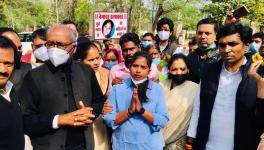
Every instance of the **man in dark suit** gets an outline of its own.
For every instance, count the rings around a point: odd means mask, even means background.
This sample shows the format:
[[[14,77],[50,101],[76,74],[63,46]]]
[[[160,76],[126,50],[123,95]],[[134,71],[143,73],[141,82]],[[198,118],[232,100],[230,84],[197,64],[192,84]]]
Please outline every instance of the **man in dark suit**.
[[[14,89],[17,93],[18,92],[20,88],[24,77],[28,71],[32,69],[31,65],[20,61],[22,54],[22,46],[21,41],[18,35],[13,29],[5,27],[1,27],[0,30],[0,35],[8,38],[14,43],[17,49],[17,51],[16,56],[15,56],[17,60],[19,60],[16,65],[14,69],[14,71],[12,75],[10,80],[14,85]]]
[[[192,52],[189,53],[188,57],[190,65],[190,80],[194,82],[199,83],[200,81],[201,70],[206,63],[211,63],[216,62],[221,59],[220,58],[218,48],[215,42],[216,42],[216,36],[219,26],[217,21],[213,19],[209,18],[206,18],[201,20],[197,23],[196,36],[195,38],[197,43],[198,48]]]
[[[16,60],[15,55],[16,51],[16,47],[12,41],[6,37],[0,36],[0,121],[1,119],[0,128],[0,149],[9,150],[23,150],[24,148],[24,139],[23,126],[21,110],[20,111],[19,103],[14,90],[13,89],[13,84],[14,83],[10,82],[10,78],[13,72]]]
[[[193,141],[194,150],[252,150],[256,149],[258,144],[260,135],[263,130],[263,126],[258,126],[262,123],[263,117],[263,101],[259,95],[257,95],[258,90],[256,80],[247,74],[251,63],[251,59],[247,59],[244,54],[252,40],[252,30],[250,27],[244,26],[238,23],[231,23],[222,27],[218,32],[217,37],[219,49],[219,53],[221,56],[221,61],[206,64],[201,72],[201,77],[200,90],[195,101],[191,120],[187,135],[189,136],[188,141],[190,145]]]
[[[31,71],[29,71],[25,78],[21,88],[20,95],[25,131],[30,136],[34,150],[56,150],[60,149],[71,150],[94,150],[94,142],[91,121],[98,116],[101,112],[103,104],[103,96],[93,70],[87,65],[72,61],[71,57],[76,48],[76,31],[72,30],[64,25],[57,25],[48,30],[47,35],[47,41],[45,45],[48,50],[49,61],[45,62],[45,64]]]

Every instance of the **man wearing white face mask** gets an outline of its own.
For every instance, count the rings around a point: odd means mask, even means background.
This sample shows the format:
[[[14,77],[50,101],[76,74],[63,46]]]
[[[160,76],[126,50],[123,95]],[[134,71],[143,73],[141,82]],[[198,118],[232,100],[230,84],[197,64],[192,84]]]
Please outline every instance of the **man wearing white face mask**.
[[[51,28],[47,31],[47,40],[46,45],[49,58],[43,65],[29,72],[26,76],[23,83],[20,94],[24,125],[25,132],[30,136],[34,150],[55,150],[59,149],[66,150],[94,150],[94,141],[91,123],[101,112],[103,104],[103,95],[92,68],[87,65],[72,61],[72,55],[75,51],[76,47],[76,31],[72,30],[64,25],[59,25]]]
[[[31,62],[32,68],[35,68],[43,64],[44,64],[45,61],[49,59],[46,46],[43,44],[45,44],[47,39],[46,38],[46,29],[41,28],[36,30],[35,30],[32,35],[32,44],[33,55],[31,57]]]
[[[162,55],[162,56],[160,57],[164,59],[165,55],[168,60],[173,54],[177,47],[176,43],[172,41],[173,31],[174,25],[172,20],[168,18],[164,17],[165,18],[160,19],[157,24],[157,30],[158,32],[157,37],[158,35],[157,45],[158,45]]]

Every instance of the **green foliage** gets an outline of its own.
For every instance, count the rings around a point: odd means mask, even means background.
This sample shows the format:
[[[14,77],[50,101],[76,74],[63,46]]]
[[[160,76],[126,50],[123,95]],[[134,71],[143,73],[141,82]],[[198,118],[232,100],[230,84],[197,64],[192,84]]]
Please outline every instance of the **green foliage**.
[[[202,16],[200,10],[198,6],[196,6],[199,1],[198,0],[194,1],[195,0],[191,1],[190,0],[187,4],[186,1],[181,0],[183,1],[180,1],[174,2],[174,7],[175,7],[177,11],[172,11],[171,13],[163,15],[172,19],[172,20],[176,22],[174,23],[181,22],[183,23],[183,29],[188,30],[194,30],[196,29],[196,25],[199,20],[200,20]],[[171,6],[165,6],[165,7],[166,9],[170,9],[166,7],[173,7]]]
[[[247,7],[250,12],[250,13],[248,16],[244,17],[243,18],[245,22],[255,22],[258,24],[264,24],[264,17],[263,19],[264,13],[264,0],[224,0],[226,1],[221,0],[220,2],[218,1],[214,1],[214,3],[209,4],[203,7],[202,11],[205,16],[211,17],[216,19],[222,23],[223,23],[224,18],[230,10],[234,10],[244,5]]]
[[[230,4],[224,3],[213,3],[209,4],[205,6],[204,7],[201,11],[202,11],[202,14],[203,12],[205,16],[216,19],[219,22],[223,22],[225,15],[226,17],[227,12],[230,8]]]
[[[1,4],[1,15],[0,25],[2,26],[6,26],[11,27],[18,31],[22,31],[26,28],[27,28],[35,26],[44,26],[46,25],[48,16],[46,15],[49,14],[45,10],[40,1],[36,0],[33,2],[26,0],[4,0]]]
[[[88,31],[89,27],[89,22],[92,18],[93,8],[91,4],[84,0],[79,0],[81,1],[78,1],[75,12],[76,12],[76,14],[75,19],[79,26],[79,29],[80,33],[83,33]]]

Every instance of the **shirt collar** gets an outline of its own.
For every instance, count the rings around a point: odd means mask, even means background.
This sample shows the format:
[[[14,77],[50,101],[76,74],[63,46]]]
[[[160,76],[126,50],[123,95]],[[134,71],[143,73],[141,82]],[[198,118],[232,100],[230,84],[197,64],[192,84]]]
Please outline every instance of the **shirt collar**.
[[[1,95],[6,94],[10,95],[8,94],[11,92],[13,85],[14,84],[10,81],[7,81],[6,85],[5,85],[4,89],[0,89],[0,93]]]
[[[62,71],[66,69],[69,69],[71,73],[71,65],[73,61],[74,60],[70,59],[64,64],[60,65],[56,67],[52,64],[50,60],[46,61],[45,63],[50,71],[53,73],[54,73],[60,70]]]
[[[226,68],[223,62],[223,67],[224,71],[230,74],[234,74],[238,73],[241,69],[240,68],[233,73],[230,73]],[[248,62],[246,57],[244,55],[244,60],[242,66],[242,67],[248,63],[246,62]]]

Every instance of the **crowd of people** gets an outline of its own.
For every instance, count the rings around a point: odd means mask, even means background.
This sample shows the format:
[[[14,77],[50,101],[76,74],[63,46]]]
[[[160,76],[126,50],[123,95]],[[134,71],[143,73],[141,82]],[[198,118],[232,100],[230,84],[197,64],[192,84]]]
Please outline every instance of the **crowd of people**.
[[[86,36],[81,36],[78,32],[78,27],[73,21],[65,21],[61,24],[53,26],[48,29],[41,28],[33,31],[32,50],[29,62],[24,62],[21,50],[22,45],[18,35],[12,28],[0,27],[0,120],[0,149],[7,150],[131,150],[264,150],[264,61],[264,33],[259,32],[254,34],[251,28],[236,21],[227,23],[220,27],[217,21],[208,17],[197,22],[195,38],[190,41],[188,54],[176,50],[178,46],[173,38],[174,28],[173,21],[165,17],[157,22],[157,34],[145,33],[141,38],[135,33],[126,33],[119,38],[119,46],[111,39],[100,41],[90,39]],[[105,26],[105,38],[110,38],[111,34]],[[105,22],[106,26],[112,24]]]

